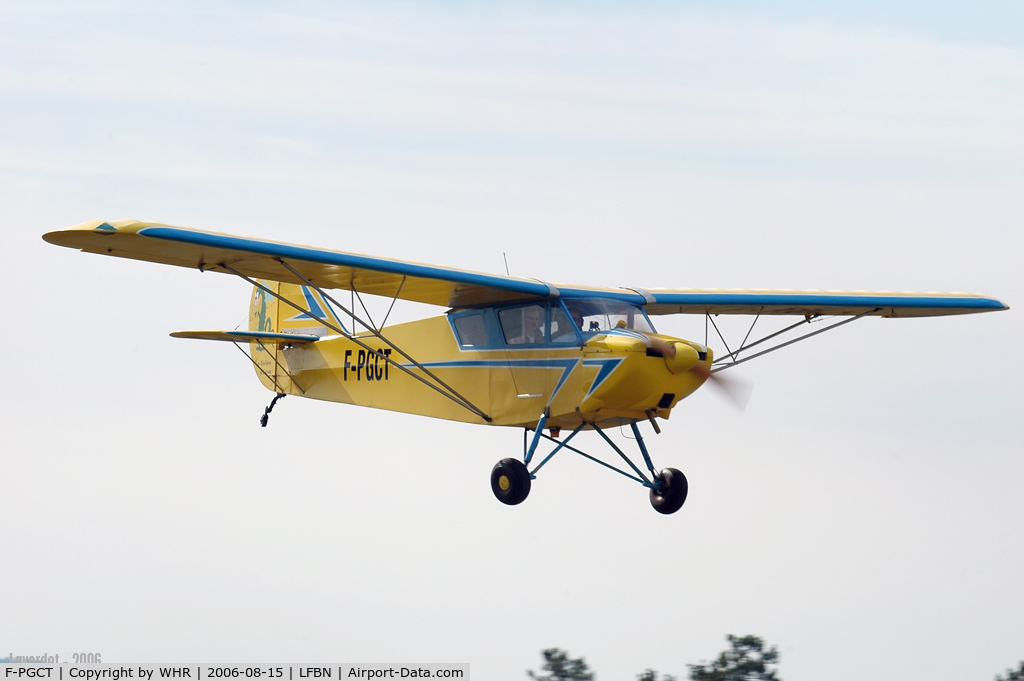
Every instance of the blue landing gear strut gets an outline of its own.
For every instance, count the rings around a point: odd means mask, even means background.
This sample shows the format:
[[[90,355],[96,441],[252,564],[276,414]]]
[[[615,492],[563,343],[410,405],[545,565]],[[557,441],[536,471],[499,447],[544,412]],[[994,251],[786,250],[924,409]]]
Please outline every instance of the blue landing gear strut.
[[[521,503],[529,493],[531,480],[536,478],[537,472],[556,454],[564,449],[574,452],[643,485],[649,489],[650,502],[655,510],[663,514],[675,513],[683,506],[688,493],[688,483],[684,474],[677,469],[671,468],[655,471],[642,436],[635,422],[630,427],[635,438],[650,478],[618,447],[596,423],[583,423],[572,431],[564,440],[560,441],[542,432],[548,418],[546,413],[540,417],[528,447],[526,441],[528,431],[524,431],[524,460],[504,459],[498,463],[492,471],[492,489],[499,500],[510,505]],[[629,467],[631,472],[605,462],[569,444],[578,433],[587,428],[595,430]],[[555,444],[554,449],[530,472],[527,467],[533,459],[542,438]]]

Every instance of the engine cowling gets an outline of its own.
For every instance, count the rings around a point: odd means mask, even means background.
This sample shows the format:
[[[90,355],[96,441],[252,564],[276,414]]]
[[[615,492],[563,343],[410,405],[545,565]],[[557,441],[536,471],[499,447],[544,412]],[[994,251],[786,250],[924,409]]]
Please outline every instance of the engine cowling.
[[[671,373],[678,374],[693,369],[700,360],[698,352],[691,346],[687,344],[679,342],[675,342],[671,344],[670,348],[664,355],[665,364]]]

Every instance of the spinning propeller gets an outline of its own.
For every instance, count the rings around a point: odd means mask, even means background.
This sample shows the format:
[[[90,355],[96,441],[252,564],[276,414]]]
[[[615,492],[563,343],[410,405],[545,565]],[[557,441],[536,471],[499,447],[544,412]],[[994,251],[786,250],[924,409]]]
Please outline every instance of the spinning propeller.
[[[744,411],[750,399],[753,388],[752,384],[737,378],[726,378],[719,372],[713,372],[703,365],[698,364],[691,371],[707,380],[728,403],[740,412]]]
[[[714,386],[719,395],[723,397],[735,408],[742,412],[747,406],[753,389],[752,385],[739,379],[723,377],[720,371],[713,371],[704,364],[700,363],[700,358],[696,350],[688,344],[680,342],[668,342],[656,336],[648,336],[651,342],[651,346],[661,352],[670,371],[677,373],[684,371],[689,371],[700,377]]]

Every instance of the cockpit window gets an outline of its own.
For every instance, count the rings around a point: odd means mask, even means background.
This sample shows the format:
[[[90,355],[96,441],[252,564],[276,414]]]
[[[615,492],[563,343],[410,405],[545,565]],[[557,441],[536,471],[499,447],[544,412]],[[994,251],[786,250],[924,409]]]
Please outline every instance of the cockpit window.
[[[551,307],[551,314],[550,335],[552,344],[573,344],[579,341],[577,333],[579,327],[566,313],[561,307]]]
[[[642,308],[632,304],[606,299],[572,299],[565,301],[566,308],[570,316],[584,333],[602,332],[617,328],[627,328],[649,333],[655,332]]]
[[[479,312],[455,317],[454,324],[461,345],[465,347],[481,347],[489,345],[489,340],[483,312]]]
[[[560,300],[515,304],[511,306],[470,309],[453,309],[448,313],[449,323],[461,348],[477,350],[494,349],[510,346],[532,346],[524,349],[536,350],[538,346],[558,346],[564,348],[583,343],[592,335],[618,329],[632,329],[648,333],[655,332],[642,308],[631,303],[601,298],[564,298]]]
[[[499,310],[499,319],[506,342],[511,345],[528,344],[540,344],[545,342],[546,334],[546,313],[545,306],[537,304],[523,306]]]

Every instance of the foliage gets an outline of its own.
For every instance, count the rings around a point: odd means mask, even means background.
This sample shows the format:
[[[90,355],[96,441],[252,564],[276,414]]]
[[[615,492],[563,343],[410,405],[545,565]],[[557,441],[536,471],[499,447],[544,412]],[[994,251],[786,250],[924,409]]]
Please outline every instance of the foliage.
[[[541,651],[545,661],[541,669],[549,674],[538,675],[531,671],[527,672],[528,676],[536,681],[593,681],[594,676],[583,658],[573,659],[569,657],[567,652],[557,648],[552,648]]]
[[[774,646],[765,651],[763,639],[751,635],[740,637],[728,635],[727,638],[732,648],[721,653],[717,659],[710,663],[694,665],[690,665],[690,681],[780,681],[775,669],[769,669],[769,665],[777,664],[779,657],[777,650]]]
[[[644,673],[637,676],[637,681],[659,681],[658,672],[652,669],[647,669]],[[676,677],[669,675],[660,676],[660,681],[676,681]]]
[[[1017,670],[1008,669],[1005,677],[996,676],[996,681],[1024,681],[1024,661],[1021,661]]]

